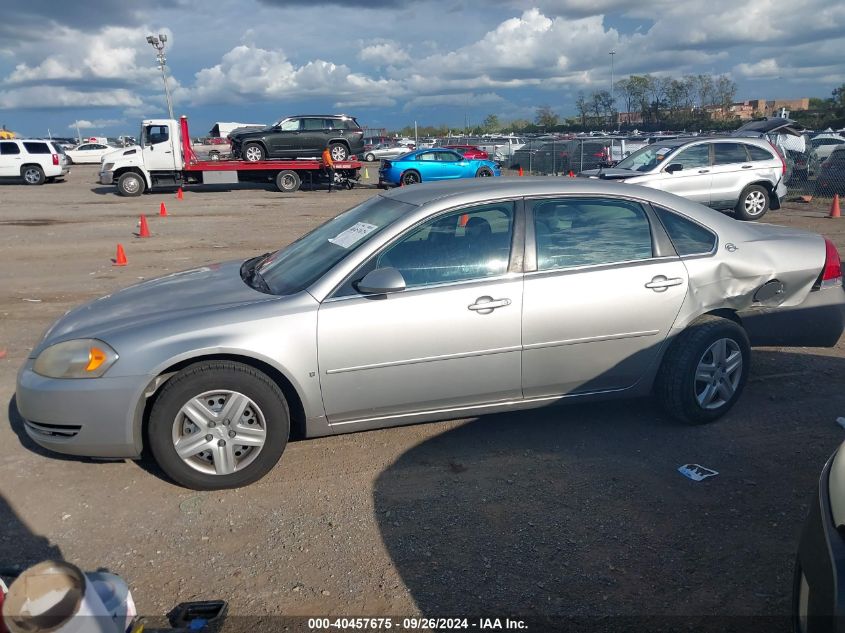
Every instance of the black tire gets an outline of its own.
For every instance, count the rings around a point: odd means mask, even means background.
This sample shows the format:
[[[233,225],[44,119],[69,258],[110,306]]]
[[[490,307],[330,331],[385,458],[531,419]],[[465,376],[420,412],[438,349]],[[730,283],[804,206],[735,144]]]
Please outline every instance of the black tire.
[[[349,156],[349,149],[342,143],[331,143],[329,146],[329,150],[333,161],[337,162],[344,161],[348,160]]]
[[[266,156],[266,153],[262,145],[258,143],[248,143],[244,145],[241,153],[243,158],[246,162],[259,162],[265,160]]]
[[[480,167],[477,171],[475,175],[476,178],[483,177],[493,177],[494,175],[493,171],[488,167]]]
[[[366,153],[365,160],[367,162],[375,162],[376,159],[375,158],[374,154],[370,153],[368,153],[367,155]]]
[[[45,175],[43,169],[38,165],[26,165],[21,168],[21,176],[23,179],[25,184],[30,185],[43,185],[45,181]]]
[[[714,421],[729,411],[741,394],[747,380],[750,364],[750,345],[745,331],[737,324],[731,320],[711,315],[705,315],[696,320],[675,338],[664,356],[655,381],[655,395],[666,412],[679,421],[690,424],[702,424]],[[731,396],[725,400],[720,390],[716,389],[720,401],[711,403],[712,408],[705,407],[699,402],[698,385],[706,382],[695,378],[700,365],[710,353],[710,348],[721,340],[731,341],[727,345],[740,353],[741,365],[736,371],[740,372]],[[701,395],[705,394],[708,386],[701,390]]]
[[[735,209],[735,218],[745,221],[754,221],[763,217],[769,209],[770,203],[770,195],[768,190],[764,187],[760,185],[750,185],[743,190]]]
[[[283,454],[290,432],[290,418],[287,403],[280,389],[267,375],[248,365],[231,361],[205,361],[187,367],[168,380],[155,402],[150,413],[147,435],[150,449],[157,463],[172,480],[185,487],[197,490],[215,490],[241,487],[257,481],[273,468]],[[263,413],[265,437],[264,443],[251,462],[229,474],[215,474],[203,472],[190,465],[177,454],[173,439],[174,428],[181,408],[197,396],[217,390],[227,390],[243,394]]]
[[[406,186],[416,184],[422,182],[420,174],[418,172],[411,170],[404,172],[401,176],[400,181],[401,185],[405,185]]]
[[[290,170],[285,170],[277,173],[275,180],[276,185],[280,192],[287,193],[292,193],[298,191],[301,185],[301,180],[296,171]]]
[[[117,183],[117,188],[120,195],[127,197],[134,197],[142,195],[146,187],[146,183],[141,175],[134,172],[126,172],[119,177]]]

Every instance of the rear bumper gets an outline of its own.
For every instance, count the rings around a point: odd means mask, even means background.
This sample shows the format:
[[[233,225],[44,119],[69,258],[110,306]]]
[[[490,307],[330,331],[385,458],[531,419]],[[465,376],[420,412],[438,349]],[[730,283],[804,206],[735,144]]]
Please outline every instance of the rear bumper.
[[[845,587],[842,583],[845,578],[845,540],[835,527],[831,510],[828,484],[833,457],[826,464],[819,481],[819,486],[801,535],[796,566],[793,590],[793,618],[807,617],[807,633],[836,632],[845,632]],[[800,598],[801,586],[804,581],[808,588],[806,607],[802,609]]]
[[[841,285],[829,288],[810,292],[805,301],[798,306],[786,308],[760,307],[738,312],[752,345],[757,346],[812,347],[833,347],[838,341],[845,330],[845,290]]]

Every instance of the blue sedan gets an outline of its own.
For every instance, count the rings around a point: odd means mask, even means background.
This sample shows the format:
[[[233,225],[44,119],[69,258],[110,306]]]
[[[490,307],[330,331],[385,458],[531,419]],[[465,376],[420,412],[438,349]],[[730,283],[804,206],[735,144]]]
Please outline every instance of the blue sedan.
[[[468,178],[501,176],[500,169],[493,161],[478,159],[467,159],[455,150],[430,148],[413,151],[392,160],[383,160],[379,170],[379,187],[417,184],[421,182]]]

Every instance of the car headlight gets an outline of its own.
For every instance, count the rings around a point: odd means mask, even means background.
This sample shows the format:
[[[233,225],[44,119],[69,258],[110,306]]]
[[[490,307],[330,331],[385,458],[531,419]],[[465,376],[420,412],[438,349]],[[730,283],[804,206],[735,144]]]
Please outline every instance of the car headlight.
[[[118,354],[108,345],[102,341],[95,339],[80,339],[62,342],[51,346],[42,351],[35,360],[32,371],[40,375],[51,378],[96,378],[102,376],[114,363],[118,358]]]
[[[114,165],[114,163],[104,163],[102,166],[102,170],[106,172],[111,171]]]

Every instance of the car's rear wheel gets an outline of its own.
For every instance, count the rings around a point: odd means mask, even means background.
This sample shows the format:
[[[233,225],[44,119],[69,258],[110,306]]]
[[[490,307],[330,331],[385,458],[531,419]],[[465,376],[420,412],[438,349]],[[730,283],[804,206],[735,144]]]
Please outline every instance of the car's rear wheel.
[[[349,150],[344,144],[340,143],[333,143],[329,145],[329,150],[333,161],[346,161],[349,157]]]
[[[301,185],[301,180],[299,176],[295,171],[289,170],[285,170],[278,173],[275,180],[277,188],[282,192],[287,193],[292,193],[297,191]]]
[[[290,424],[287,403],[280,389],[267,375],[245,364],[229,361],[206,361],[184,368],[166,383],[151,410],[148,428],[149,446],[158,464],[175,482],[192,489],[208,490],[240,487],[254,482],[271,470],[283,453],[289,436]]]
[[[117,184],[118,191],[122,196],[131,197],[140,196],[143,192],[146,186],[144,180],[139,174],[132,172],[126,172],[119,177]]]
[[[242,153],[244,158],[248,162],[258,162],[265,159],[265,152],[263,147],[257,143],[250,143],[245,145]]]
[[[676,337],[665,354],[655,382],[655,393],[663,408],[676,419],[691,424],[700,424],[714,421],[726,413],[737,401],[746,383],[750,362],[750,345],[745,331],[737,324],[731,320],[706,314],[695,321]]]
[[[421,182],[421,177],[419,173],[415,171],[407,171],[402,174],[401,179],[401,185],[410,185],[417,184]]]
[[[477,170],[475,177],[483,177],[493,177],[494,175],[493,171],[487,167],[482,167]]]
[[[21,175],[24,181],[28,185],[42,185],[45,181],[45,175],[43,169],[37,165],[26,165],[21,170]]]
[[[365,160],[368,162],[373,162],[376,160],[374,155],[375,154],[369,153],[365,156]]]
[[[769,208],[769,192],[763,186],[757,185],[749,185],[742,193],[735,209],[735,215],[738,219],[746,221],[754,221],[764,216]]]

